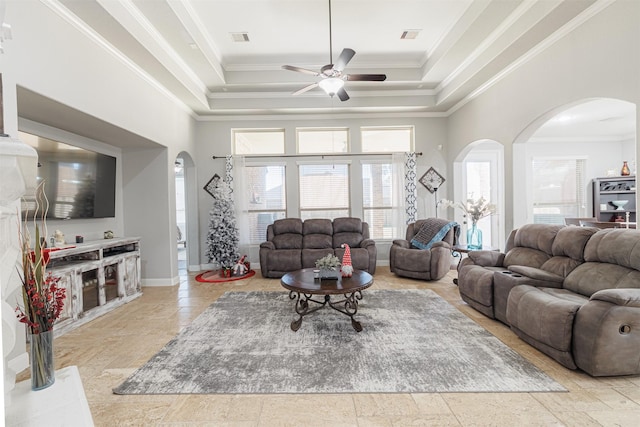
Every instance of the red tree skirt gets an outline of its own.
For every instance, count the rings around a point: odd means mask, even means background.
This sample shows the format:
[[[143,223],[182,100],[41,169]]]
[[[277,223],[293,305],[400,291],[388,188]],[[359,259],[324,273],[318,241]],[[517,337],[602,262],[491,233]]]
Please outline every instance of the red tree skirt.
[[[223,277],[221,270],[210,270],[200,274],[195,277],[196,281],[204,283],[219,283],[240,280],[245,279],[251,277],[255,275],[255,270],[249,270],[245,275],[239,276]]]

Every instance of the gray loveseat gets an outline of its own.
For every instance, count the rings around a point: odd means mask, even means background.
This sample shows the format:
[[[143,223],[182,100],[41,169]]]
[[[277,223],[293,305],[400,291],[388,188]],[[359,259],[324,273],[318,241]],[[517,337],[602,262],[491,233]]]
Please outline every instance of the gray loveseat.
[[[277,220],[267,228],[267,241],[260,245],[259,253],[261,270],[263,277],[279,278],[286,273],[304,268],[315,268],[315,261],[328,254],[335,254],[341,261],[345,251],[340,246],[347,243],[350,247],[353,268],[375,274],[377,251],[374,241],[369,238],[369,228],[367,223],[362,221],[358,218],[346,217],[332,220],[326,219],[310,219],[303,221],[298,218],[289,218]]]
[[[640,231],[623,229],[599,229],[587,227],[530,224],[510,233],[504,253],[485,251],[473,251],[462,261],[459,270],[458,284],[462,299],[477,310],[508,325],[520,338],[570,369],[579,368],[593,376],[632,375],[640,374]]]

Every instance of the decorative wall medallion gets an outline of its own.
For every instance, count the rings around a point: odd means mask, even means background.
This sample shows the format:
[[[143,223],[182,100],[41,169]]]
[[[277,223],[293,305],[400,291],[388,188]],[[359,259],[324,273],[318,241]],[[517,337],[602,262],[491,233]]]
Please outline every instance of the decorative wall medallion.
[[[438,190],[438,188],[445,182],[445,178],[441,175],[432,167],[427,170],[427,171],[418,181],[423,185],[432,193]]]
[[[207,182],[203,189],[213,197],[216,198],[214,194],[214,190],[219,186],[221,178],[218,174],[214,174],[212,178]]]

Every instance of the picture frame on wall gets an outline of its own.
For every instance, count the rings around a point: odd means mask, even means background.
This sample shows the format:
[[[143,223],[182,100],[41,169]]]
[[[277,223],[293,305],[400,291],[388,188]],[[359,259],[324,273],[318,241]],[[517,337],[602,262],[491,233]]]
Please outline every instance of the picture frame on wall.
[[[440,174],[431,166],[419,180],[422,185],[426,187],[429,192],[432,193],[436,192],[441,185],[445,182],[445,178]]]

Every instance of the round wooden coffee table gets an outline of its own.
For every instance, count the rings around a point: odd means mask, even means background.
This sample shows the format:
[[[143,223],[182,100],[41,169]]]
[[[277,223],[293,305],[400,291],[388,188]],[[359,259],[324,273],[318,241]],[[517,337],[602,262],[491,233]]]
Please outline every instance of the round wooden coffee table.
[[[291,300],[296,299],[295,309],[300,318],[291,322],[291,330],[296,331],[300,328],[303,317],[328,305],[330,307],[350,317],[353,328],[358,332],[362,331],[362,324],[353,318],[357,312],[359,300],[363,298],[361,291],[373,285],[373,277],[365,271],[355,270],[351,278],[323,279],[314,278],[314,272],[312,268],[307,268],[285,274],[281,279],[282,286],[290,291],[289,296]],[[336,301],[331,300],[331,295],[344,295],[343,299]],[[323,295],[324,299],[320,301],[312,298],[316,295]],[[316,303],[315,307],[310,307],[310,302]]]

